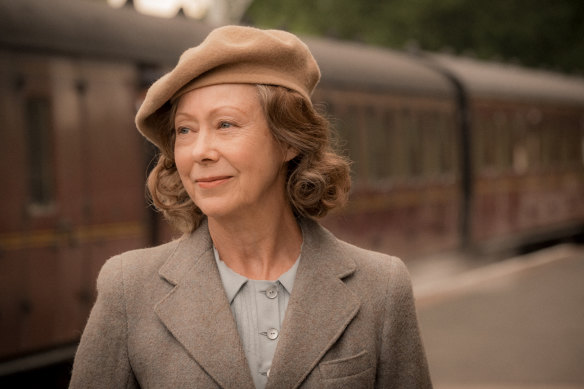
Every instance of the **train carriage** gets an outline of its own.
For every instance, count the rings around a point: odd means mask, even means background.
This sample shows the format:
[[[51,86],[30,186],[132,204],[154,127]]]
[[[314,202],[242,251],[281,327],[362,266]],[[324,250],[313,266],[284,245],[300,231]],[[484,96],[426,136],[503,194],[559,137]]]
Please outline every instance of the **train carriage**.
[[[324,223],[342,238],[362,246],[403,256],[425,254],[459,246],[460,210],[459,188],[460,184],[460,160],[457,127],[457,108],[454,88],[446,78],[409,55],[389,50],[326,40],[311,39],[307,42],[320,65],[323,76],[313,100],[325,106],[341,139],[341,148],[345,148],[352,162],[353,184],[350,203],[347,208],[328,217]]]
[[[581,234],[584,217],[584,80],[555,73],[444,55],[432,55],[432,60],[458,78],[465,87],[471,131],[471,184],[472,204],[469,210],[470,240],[476,244],[512,247],[557,237]]]

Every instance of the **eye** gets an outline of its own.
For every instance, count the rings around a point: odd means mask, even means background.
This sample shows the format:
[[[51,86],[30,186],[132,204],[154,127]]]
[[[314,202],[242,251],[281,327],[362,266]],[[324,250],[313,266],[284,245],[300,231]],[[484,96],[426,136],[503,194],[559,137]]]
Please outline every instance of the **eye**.
[[[190,129],[186,127],[178,127],[177,129],[176,127],[176,132],[178,135],[182,135],[187,134],[190,132]]]
[[[225,121],[223,121],[219,123],[219,128],[224,129],[228,128],[233,127],[233,124]]]

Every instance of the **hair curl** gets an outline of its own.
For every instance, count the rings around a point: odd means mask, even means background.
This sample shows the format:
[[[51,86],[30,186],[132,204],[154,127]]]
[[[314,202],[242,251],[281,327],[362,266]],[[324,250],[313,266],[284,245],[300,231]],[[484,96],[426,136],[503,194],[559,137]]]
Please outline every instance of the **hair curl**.
[[[298,155],[288,162],[286,185],[286,193],[293,210],[299,216],[314,218],[324,217],[332,208],[342,206],[346,203],[350,186],[349,161],[334,151],[332,143],[332,132],[328,120],[316,111],[312,104],[304,99],[301,95],[284,87],[268,85],[257,85],[258,96],[269,126],[276,141],[297,150]],[[169,112],[169,121],[161,124],[163,143],[155,166],[148,177],[147,186],[151,202],[173,226],[183,232],[192,232],[198,227],[204,215],[189,196],[180,179],[174,160],[174,144],[175,140],[174,117],[180,96],[174,96]]]

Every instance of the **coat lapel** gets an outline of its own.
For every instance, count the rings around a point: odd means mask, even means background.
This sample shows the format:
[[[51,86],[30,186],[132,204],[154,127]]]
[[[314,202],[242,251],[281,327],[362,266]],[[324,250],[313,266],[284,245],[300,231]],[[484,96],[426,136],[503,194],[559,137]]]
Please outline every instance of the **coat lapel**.
[[[304,240],[300,264],[282,328],[282,332],[272,364],[268,381],[267,388],[294,388],[298,387],[327,351],[341,335],[359,310],[359,301],[341,280],[355,271],[355,262],[345,256],[334,236],[314,222],[304,220],[302,224]]]
[[[197,363],[222,387],[254,388],[253,382],[233,317],[223,288],[213,255],[212,244],[205,221],[190,237],[183,238],[175,251],[159,271],[160,275],[175,286],[171,292],[155,306],[155,311],[164,325]]]

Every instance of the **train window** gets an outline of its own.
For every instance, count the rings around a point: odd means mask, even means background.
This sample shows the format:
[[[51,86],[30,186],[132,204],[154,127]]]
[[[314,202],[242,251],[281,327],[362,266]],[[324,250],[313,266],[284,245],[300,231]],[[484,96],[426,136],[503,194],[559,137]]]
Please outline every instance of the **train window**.
[[[558,145],[557,166],[566,166],[569,162],[569,149],[570,132],[569,123],[564,117],[558,124],[556,137],[558,141]]]
[[[414,177],[421,175],[421,135],[419,123],[419,117],[409,109],[403,109],[400,116],[400,128],[403,142],[403,146],[407,154],[404,163],[405,167],[404,171],[405,175]]]
[[[26,134],[26,140],[28,148],[28,163],[29,189],[31,206],[38,210],[45,209],[51,205],[54,199],[54,180],[53,147],[51,132],[50,117],[50,104],[47,98],[32,97],[27,99],[25,104]]]
[[[457,151],[456,137],[454,132],[455,128],[453,117],[446,113],[443,112],[438,115],[438,121],[436,125],[437,126],[440,145],[440,174],[451,174],[455,172],[456,165]]]
[[[557,123],[557,117],[553,124],[549,122],[547,129],[548,160],[549,166],[552,167],[559,164],[561,160],[561,149],[563,133],[561,122]]]
[[[574,139],[571,143],[574,149],[573,150],[574,155],[573,164],[576,166],[584,164],[584,118],[579,120],[579,123],[575,123],[575,126],[573,130]]]
[[[420,155],[421,161],[421,172],[425,177],[437,176],[440,172],[441,168],[440,163],[440,156],[442,152],[442,143],[440,140],[440,132],[438,124],[438,115],[434,112],[426,112],[420,114],[420,138],[418,139],[422,151]]]
[[[513,128],[512,163],[513,171],[518,174],[525,174],[528,170],[530,161],[528,151],[526,144],[526,123],[525,116],[518,111],[514,116],[512,130]]]
[[[345,107],[331,106],[331,111],[335,120],[335,127],[340,139],[340,150],[352,161],[351,172],[354,180],[358,181],[363,175],[361,171],[360,172],[361,166],[359,155],[361,146],[360,136],[359,115],[358,107],[350,105]]]
[[[533,170],[540,169],[543,165],[543,145],[544,141],[543,134],[544,134],[543,127],[543,113],[537,108],[531,108],[527,113],[525,117],[526,123],[525,145],[526,145],[529,168]]]
[[[367,149],[367,169],[369,178],[375,181],[384,180],[390,177],[392,159],[392,155],[389,149],[391,143],[390,134],[390,129],[392,125],[391,121],[392,117],[386,114],[382,115],[377,110],[372,107],[367,107],[365,114]]]
[[[475,139],[476,161],[475,165],[479,171],[483,171],[493,168],[495,159],[494,154],[495,145],[494,141],[497,135],[493,134],[495,127],[493,124],[493,120],[491,115],[481,115],[476,122],[476,126],[477,130]]]
[[[438,111],[417,112],[417,126],[418,138],[412,141],[419,143],[416,147],[419,152],[418,156],[420,164],[417,171],[413,169],[412,174],[420,174],[426,177],[436,177],[448,174],[453,172],[455,164],[455,146],[454,141],[453,126],[446,113]]]
[[[474,144],[476,152],[475,159],[477,170],[485,172],[498,173],[512,168],[513,156],[513,135],[507,114],[503,111],[499,111],[491,114],[478,116],[476,126],[477,130]]]
[[[580,162],[583,166],[584,164],[584,115],[580,120],[580,138],[579,142],[575,142],[575,143],[580,144],[580,151],[579,149],[580,157]]]
[[[566,132],[565,142],[566,152],[566,163],[571,166],[579,163],[581,159],[581,138],[578,120],[578,118],[574,117],[570,117],[567,123]]]
[[[509,116],[506,112],[497,112],[495,116],[495,124],[496,128],[494,132],[496,136],[494,145],[495,151],[495,157],[494,166],[499,172],[507,170],[512,167],[513,147],[513,140],[514,136],[513,129]]]
[[[408,169],[408,151],[409,147],[407,143],[408,141],[407,131],[403,123],[403,119],[398,114],[398,112],[390,110],[386,110],[384,114],[384,121],[387,126],[387,133],[389,145],[388,152],[390,159],[388,166],[388,174],[393,179],[403,178],[409,174]]]
[[[472,166],[478,171],[482,170],[484,162],[484,149],[483,140],[485,132],[486,125],[484,116],[477,113],[474,118],[474,130],[472,135],[472,139],[473,161]]]
[[[563,127],[561,118],[553,114],[546,114],[543,121],[542,130],[542,143],[541,141],[542,149],[542,165],[546,168],[552,168],[560,163],[561,159],[562,150]]]
[[[541,163],[542,167],[549,167],[553,165],[554,153],[554,149],[555,137],[551,136],[552,132],[547,115],[542,124],[540,131],[541,147]]]

